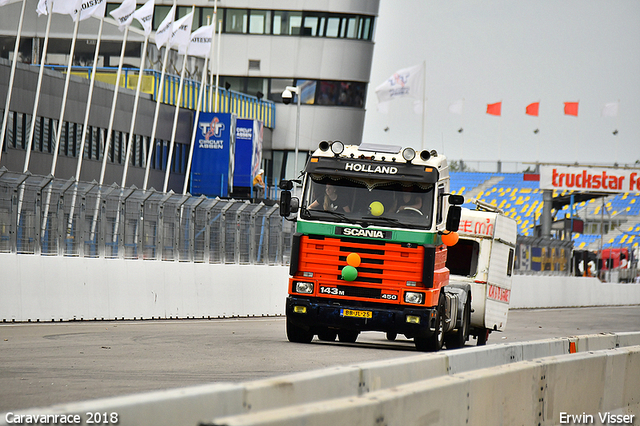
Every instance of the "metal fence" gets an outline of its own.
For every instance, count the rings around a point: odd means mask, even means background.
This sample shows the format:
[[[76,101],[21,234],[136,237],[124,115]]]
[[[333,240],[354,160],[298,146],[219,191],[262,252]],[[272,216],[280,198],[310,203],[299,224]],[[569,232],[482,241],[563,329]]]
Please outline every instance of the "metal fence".
[[[0,252],[24,254],[131,259],[149,259],[169,261],[212,263],[280,265],[289,263],[293,226],[279,215],[278,206],[239,200],[226,200],[137,189],[136,187],[122,188],[116,185],[100,187],[97,183],[77,182],[12,172],[2,168],[0,172]]]

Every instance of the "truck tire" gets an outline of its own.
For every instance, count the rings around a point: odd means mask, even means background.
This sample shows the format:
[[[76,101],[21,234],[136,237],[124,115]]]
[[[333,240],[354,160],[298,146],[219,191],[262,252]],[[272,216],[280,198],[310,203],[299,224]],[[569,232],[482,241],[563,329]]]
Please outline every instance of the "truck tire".
[[[469,338],[470,320],[470,300],[467,300],[464,308],[462,322],[462,326],[453,333],[445,336],[445,344],[448,349],[455,349],[463,347]]]
[[[348,330],[339,330],[338,333],[338,338],[340,342],[347,343],[352,343],[356,342],[359,332],[358,331]]]
[[[397,337],[397,333],[393,332],[387,332],[386,335],[386,339],[389,341],[395,341]]]
[[[489,333],[490,335],[491,330],[486,328],[484,328],[480,330],[480,332],[477,337],[477,346],[482,346],[486,345],[488,339]]]
[[[445,297],[444,293],[441,290],[438,306],[436,320],[436,331],[430,336],[425,338],[419,337],[414,338],[415,345],[418,351],[426,352],[436,352],[443,348],[444,340],[444,327]]]
[[[287,318],[286,329],[287,337],[290,342],[301,343],[309,343],[313,340],[313,335],[310,331],[296,325],[291,322],[289,318]]]

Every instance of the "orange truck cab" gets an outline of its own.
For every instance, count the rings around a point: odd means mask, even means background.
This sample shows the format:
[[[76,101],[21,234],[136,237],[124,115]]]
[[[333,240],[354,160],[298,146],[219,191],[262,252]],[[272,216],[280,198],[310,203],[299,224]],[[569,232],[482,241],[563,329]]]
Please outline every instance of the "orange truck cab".
[[[447,244],[455,244],[463,197],[449,194],[449,171],[446,158],[433,151],[417,152],[411,148],[368,144],[349,147],[337,142],[322,142],[305,166],[299,196],[292,196],[294,181],[281,182],[280,214],[297,222],[292,245],[288,297],[286,302],[287,336],[291,342],[310,342],[315,336],[325,341],[355,342],[361,331],[383,331],[391,341],[399,334],[413,338],[418,351],[438,351],[446,341],[448,347],[462,347],[469,336],[471,289],[469,284],[449,285],[449,271],[446,266]]]

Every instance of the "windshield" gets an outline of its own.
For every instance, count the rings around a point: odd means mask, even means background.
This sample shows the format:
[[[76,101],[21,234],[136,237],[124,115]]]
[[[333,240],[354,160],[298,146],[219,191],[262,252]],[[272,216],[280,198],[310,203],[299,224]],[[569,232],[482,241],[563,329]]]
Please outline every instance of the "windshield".
[[[305,219],[311,219],[360,224],[365,227],[372,225],[382,225],[392,227],[404,227],[426,229],[431,229],[433,208],[433,184],[427,183],[402,182],[372,179],[360,179],[349,177],[318,175],[308,175],[301,207],[301,217]]]

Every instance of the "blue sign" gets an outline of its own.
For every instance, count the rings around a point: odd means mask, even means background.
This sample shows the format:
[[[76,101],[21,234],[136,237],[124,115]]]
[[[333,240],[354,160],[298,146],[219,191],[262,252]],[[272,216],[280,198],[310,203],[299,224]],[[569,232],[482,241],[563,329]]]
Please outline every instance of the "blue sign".
[[[253,162],[252,164],[254,137],[254,120],[248,119],[238,119],[236,129],[236,145],[235,156],[234,179],[234,187],[251,187],[253,180]]]
[[[197,128],[190,179],[191,185],[190,194],[197,195],[228,197],[233,184],[236,115],[228,113],[200,113]]]

